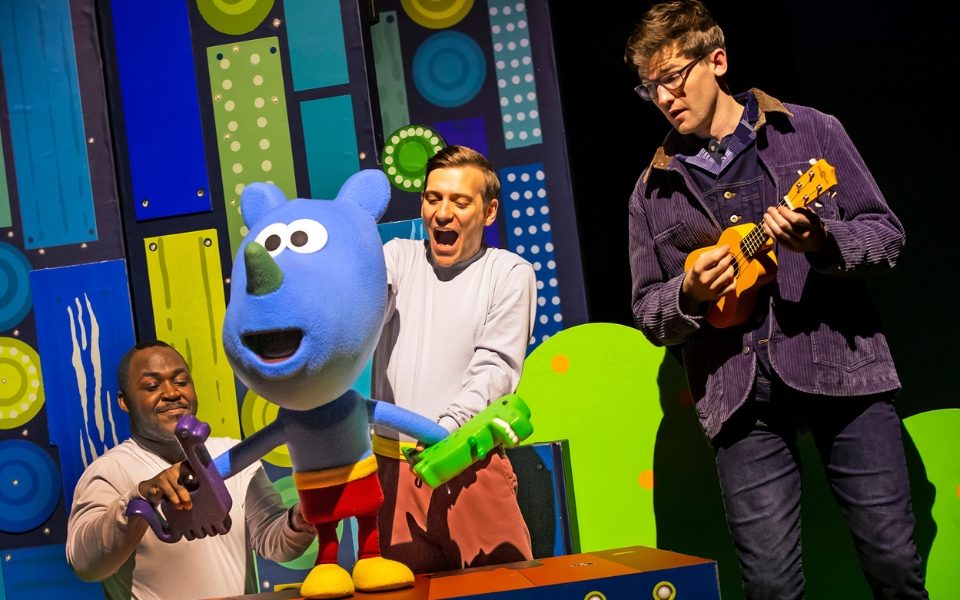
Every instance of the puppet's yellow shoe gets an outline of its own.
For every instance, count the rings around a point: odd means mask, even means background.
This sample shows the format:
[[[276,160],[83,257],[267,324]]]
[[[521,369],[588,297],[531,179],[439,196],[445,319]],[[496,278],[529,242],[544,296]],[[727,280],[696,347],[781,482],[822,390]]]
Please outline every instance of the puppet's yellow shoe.
[[[315,566],[307,576],[300,588],[301,596],[308,599],[327,599],[348,597],[354,594],[354,585],[349,573],[337,564],[321,564]]]
[[[353,581],[357,590],[367,592],[392,590],[412,586],[414,582],[414,576],[411,570],[405,565],[399,562],[379,557],[373,557],[359,560],[353,570]]]

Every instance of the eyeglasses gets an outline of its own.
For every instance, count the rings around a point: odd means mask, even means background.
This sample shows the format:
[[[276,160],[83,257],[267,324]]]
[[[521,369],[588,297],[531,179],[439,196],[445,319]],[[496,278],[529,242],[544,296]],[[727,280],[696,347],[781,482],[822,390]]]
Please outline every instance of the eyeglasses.
[[[682,91],[686,81],[693,67],[697,63],[710,54],[706,53],[697,57],[675,72],[663,75],[655,80],[649,81],[643,81],[633,89],[643,100],[652,101],[656,98],[658,85],[675,94]]]

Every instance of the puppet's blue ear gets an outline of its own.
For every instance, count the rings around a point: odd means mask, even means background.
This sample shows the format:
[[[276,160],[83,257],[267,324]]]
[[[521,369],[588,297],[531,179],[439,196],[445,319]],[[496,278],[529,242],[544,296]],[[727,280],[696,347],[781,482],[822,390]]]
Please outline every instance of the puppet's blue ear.
[[[241,210],[244,222],[248,228],[253,226],[265,213],[287,202],[286,196],[275,184],[256,182],[247,185],[241,195]]]
[[[335,201],[347,201],[359,206],[372,216],[376,222],[384,213],[390,200],[390,186],[386,176],[382,171],[374,169],[365,169],[351,176],[343,185]]]

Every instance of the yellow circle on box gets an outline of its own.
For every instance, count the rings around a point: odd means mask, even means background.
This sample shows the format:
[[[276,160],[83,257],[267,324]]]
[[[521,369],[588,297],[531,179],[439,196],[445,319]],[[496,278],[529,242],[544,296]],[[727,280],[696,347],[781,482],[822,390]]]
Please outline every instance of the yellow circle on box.
[[[401,6],[410,18],[418,24],[428,29],[445,29],[461,21],[470,11],[473,5],[473,0],[401,0]]]
[[[245,437],[248,437],[273,422],[276,418],[279,410],[279,406],[265,399],[252,390],[248,390],[241,405],[241,425]],[[281,445],[271,451],[261,458],[274,466],[290,468],[292,464],[289,451],[286,445]]]
[[[44,391],[42,381],[39,356],[33,348],[18,339],[7,337],[0,337],[0,429],[13,429],[30,421],[38,414],[44,403]]]

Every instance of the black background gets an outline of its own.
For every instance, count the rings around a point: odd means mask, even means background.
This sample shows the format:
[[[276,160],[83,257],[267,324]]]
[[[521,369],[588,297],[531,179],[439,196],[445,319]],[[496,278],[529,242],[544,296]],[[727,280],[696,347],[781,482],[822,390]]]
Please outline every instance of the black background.
[[[904,386],[899,405],[901,416],[960,404],[946,389],[958,355],[955,346],[958,330],[954,310],[955,302],[944,286],[955,279],[951,248],[954,209],[950,159],[958,110],[952,89],[957,70],[956,52],[947,50],[949,16],[924,4],[832,3],[821,0],[778,2],[707,2],[726,36],[729,65],[727,80],[735,93],[755,86],[784,101],[812,106],[839,117],[907,231],[907,244],[896,271],[870,280]],[[590,320],[632,325],[627,237],[627,201],[637,178],[670,127],[654,105],[643,101],[632,91],[639,78],[623,61],[625,41],[649,3],[605,4],[600,11],[582,3],[552,2],[551,9]]]

